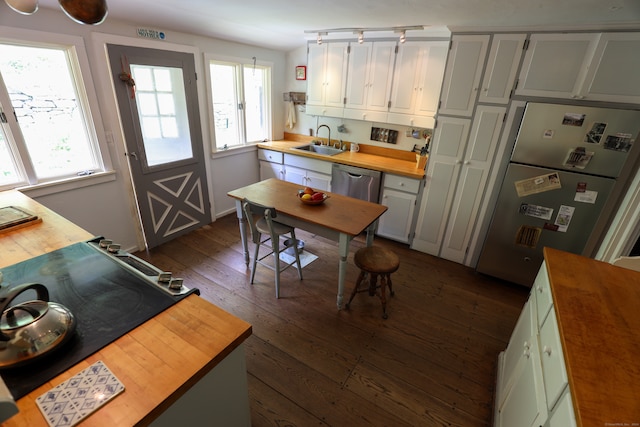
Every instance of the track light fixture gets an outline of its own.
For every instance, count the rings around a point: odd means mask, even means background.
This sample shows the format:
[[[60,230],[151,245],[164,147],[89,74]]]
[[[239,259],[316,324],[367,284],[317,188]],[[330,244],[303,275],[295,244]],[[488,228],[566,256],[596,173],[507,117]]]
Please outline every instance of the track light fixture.
[[[364,32],[372,33],[375,32],[400,33],[400,43],[404,43],[406,40],[406,32],[411,30],[420,31],[424,30],[425,26],[419,26],[388,27],[372,28],[339,28],[333,29],[311,30],[305,30],[305,33],[310,34],[317,34],[316,40],[318,44],[322,44],[322,36],[326,36],[332,33],[348,32],[357,35],[358,43],[364,43]],[[381,35],[381,37],[386,37],[385,35]]]
[[[405,43],[406,39],[406,30],[402,30],[400,33],[399,43]]]

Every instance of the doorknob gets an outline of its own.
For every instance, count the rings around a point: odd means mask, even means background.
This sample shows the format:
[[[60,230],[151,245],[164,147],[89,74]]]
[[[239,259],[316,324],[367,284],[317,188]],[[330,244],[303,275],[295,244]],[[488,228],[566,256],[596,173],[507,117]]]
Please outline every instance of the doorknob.
[[[129,155],[127,156],[129,156],[135,159],[136,160],[138,160],[137,153],[135,152],[131,152],[127,154]]]

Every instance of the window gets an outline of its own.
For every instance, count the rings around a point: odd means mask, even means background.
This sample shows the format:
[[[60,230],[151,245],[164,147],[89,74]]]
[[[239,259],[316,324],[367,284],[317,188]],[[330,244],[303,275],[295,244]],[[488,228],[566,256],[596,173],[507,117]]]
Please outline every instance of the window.
[[[80,68],[74,46],[27,45],[0,41],[0,122],[0,188],[8,188],[28,184],[36,184],[89,173],[103,168],[93,124],[88,115],[88,101],[81,82],[78,78]]]
[[[186,95],[184,90],[182,69],[131,64],[131,69],[135,83],[135,93],[148,167],[185,159],[193,158],[188,118],[186,113],[187,109]]]
[[[271,134],[270,82],[271,78],[271,65],[244,64],[239,62],[218,61],[211,59],[209,63],[209,75],[210,81],[214,131],[217,150],[223,150],[231,147],[244,145],[269,139]]]

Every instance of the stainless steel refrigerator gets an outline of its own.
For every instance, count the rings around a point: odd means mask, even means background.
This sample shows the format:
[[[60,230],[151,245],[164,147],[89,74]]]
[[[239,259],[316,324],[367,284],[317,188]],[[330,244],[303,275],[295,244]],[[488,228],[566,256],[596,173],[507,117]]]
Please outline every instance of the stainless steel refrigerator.
[[[531,287],[543,259],[542,249],[546,246],[590,257],[613,213],[613,205],[624,184],[619,177],[628,175],[639,150],[634,144],[640,130],[640,111],[535,103],[527,103],[514,148],[500,191],[491,223],[477,266],[477,271],[525,286]]]

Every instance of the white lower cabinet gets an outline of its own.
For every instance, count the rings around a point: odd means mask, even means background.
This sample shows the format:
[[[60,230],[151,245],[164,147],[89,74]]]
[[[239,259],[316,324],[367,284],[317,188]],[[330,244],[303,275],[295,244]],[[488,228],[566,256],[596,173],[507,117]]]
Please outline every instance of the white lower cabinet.
[[[284,154],[284,180],[290,182],[298,184],[302,186],[307,186],[316,190],[331,191],[331,173],[332,163],[330,162],[299,156],[288,154]]]
[[[543,263],[530,294],[506,348],[499,356],[497,382],[494,427],[501,427],[575,427],[576,423],[571,399],[567,373],[556,315],[550,291],[550,286],[545,263]]]
[[[422,181],[391,174],[384,174],[382,193],[380,203],[388,207],[388,209],[380,218],[376,234],[387,238],[405,243],[409,243],[412,232],[415,209]]]
[[[551,414],[545,427],[575,427],[577,425],[573,408],[570,391],[567,388],[560,399],[554,410]]]
[[[272,150],[262,149],[258,149],[259,168],[260,180],[263,180],[271,178],[284,179],[283,153]]]
[[[530,347],[521,349],[522,357],[515,371],[512,386],[506,394],[501,408],[499,409],[496,427],[537,427],[543,425],[546,421],[548,416],[544,394],[540,356],[537,341],[533,340]]]

